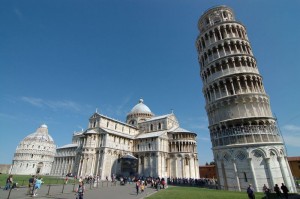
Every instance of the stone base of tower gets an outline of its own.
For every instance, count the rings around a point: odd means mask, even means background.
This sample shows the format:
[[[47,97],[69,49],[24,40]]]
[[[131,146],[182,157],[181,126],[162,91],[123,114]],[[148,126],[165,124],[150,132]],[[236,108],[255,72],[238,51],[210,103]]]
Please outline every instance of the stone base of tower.
[[[283,182],[288,188],[290,192],[296,192],[296,188],[286,156],[283,144],[278,143],[268,144],[267,145],[259,144],[261,145],[243,146],[237,146],[215,147],[213,150],[218,173],[219,179],[219,185],[221,189],[240,191],[245,191],[250,183],[257,193],[262,191],[264,184],[272,190],[276,183],[280,187]]]

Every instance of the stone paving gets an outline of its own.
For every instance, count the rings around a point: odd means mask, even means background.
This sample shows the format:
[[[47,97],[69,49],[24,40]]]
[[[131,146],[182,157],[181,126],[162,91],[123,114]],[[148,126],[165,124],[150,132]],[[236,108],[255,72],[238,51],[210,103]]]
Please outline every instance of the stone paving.
[[[105,182],[101,183],[94,187],[87,184],[85,184],[86,192],[83,199],[142,199],[153,194],[157,192],[156,190],[150,187],[146,188],[144,193],[136,194],[135,184],[127,184],[122,186],[118,183],[115,185]],[[38,190],[38,195],[34,197],[26,195],[27,191],[27,187],[22,187],[11,191],[9,199],[35,199],[33,198],[40,199],[76,199],[76,195],[73,191],[74,186],[73,184],[69,184],[64,186],[60,185],[54,185],[50,187],[50,191],[48,185],[42,185],[42,189]],[[8,199],[9,191],[4,191],[1,187],[0,192],[0,199]],[[295,195],[288,197],[291,199],[300,199],[300,195]],[[77,184],[75,188],[78,186]]]
[[[85,185],[86,191],[83,199],[141,199],[152,194],[157,191],[154,189],[149,187],[145,189],[144,193],[136,194],[135,184],[127,184],[121,186],[118,182],[115,186],[110,183],[105,182],[98,184],[98,187],[93,187],[88,184]],[[48,185],[42,185],[41,189],[37,193],[38,195],[34,197],[26,195],[27,191],[27,187],[22,187],[11,191],[9,199],[30,199],[34,198],[39,199],[48,199],[52,198],[57,199],[76,199],[76,195],[73,191],[73,184],[69,184],[64,186],[64,191],[62,185],[54,185],[50,187],[50,191]],[[10,191],[4,191],[2,188],[0,191],[0,199],[7,199]],[[47,194],[49,189],[49,195]]]

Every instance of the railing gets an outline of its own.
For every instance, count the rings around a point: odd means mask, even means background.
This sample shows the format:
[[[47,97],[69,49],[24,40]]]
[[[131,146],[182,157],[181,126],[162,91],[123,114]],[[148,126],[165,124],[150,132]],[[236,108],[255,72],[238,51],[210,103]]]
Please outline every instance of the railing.
[[[262,142],[282,142],[282,138],[277,127],[276,126],[254,125],[253,126],[233,127],[226,129],[222,129],[215,132],[211,132],[211,140],[214,147],[217,146],[227,145],[234,144],[253,143]]]
[[[36,192],[41,194],[39,195],[50,196],[54,196],[62,194],[73,193],[75,193],[78,185],[79,185],[79,181],[74,179],[70,183],[66,183],[65,179],[57,179],[56,181],[52,181],[52,183],[42,184],[40,189]],[[19,192],[15,192],[12,190],[26,190],[27,195],[33,195],[34,191],[33,187],[29,187],[27,184],[28,181],[23,180],[20,184],[12,186],[8,189],[7,199],[19,197],[15,195],[20,195],[20,193]],[[86,190],[89,189],[89,190],[101,188],[102,187],[117,186],[117,181],[99,181],[95,180],[95,181],[92,180],[84,184]],[[20,197],[25,197],[24,195]],[[4,193],[6,192],[2,192],[2,194]],[[0,198],[2,198],[1,194]]]

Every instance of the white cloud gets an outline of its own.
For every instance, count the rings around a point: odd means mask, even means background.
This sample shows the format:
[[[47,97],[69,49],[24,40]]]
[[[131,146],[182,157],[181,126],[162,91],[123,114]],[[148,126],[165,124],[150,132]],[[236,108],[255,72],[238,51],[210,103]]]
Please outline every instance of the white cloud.
[[[63,109],[65,109],[75,111],[79,111],[81,110],[81,106],[77,103],[69,100],[64,100],[58,101],[60,100],[55,101],[51,100],[45,100],[40,98],[28,97],[23,96],[22,98],[21,96],[21,100],[30,104],[37,107],[42,108],[50,108],[54,110]]]
[[[19,19],[19,20],[23,20],[23,14],[18,8],[14,8],[13,12],[14,12]]]
[[[198,134],[197,139],[199,141],[201,141],[210,142],[210,138],[206,137],[200,137]]]
[[[99,110],[99,112],[114,118],[123,118],[130,110],[128,106],[128,104],[131,100],[131,96],[128,96],[124,98],[123,99],[119,105],[112,105],[110,104],[101,106],[105,108]]]
[[[43,100],[39,98],[25,97],[21,97],[21,101],[22,100],[31,104],[32,105],[39,107],[43,107]]]
[[[17,118],[13,115],[11,115],[4,113],[0,113],[0,118],[9,119],[15,119]]]
[[[282,127],[282,134],[286,144],[287,145],[295,147],[300,147],[300,126],[296,126],[296,125],[289,124]]]
[[[204,131],[207,132],[208,130],[208,122],[207,117],[203,116],[201,117],[197,117],[183,118],[182,122],[185,128],[189,129],[187,130],[198,131],[196,132],[200,131]]]
[[[296,132],[300,132],[300,126],[292,125],[286,125],[282,127],[283,130]]]
[[[284,138],[285,144],[291,146],[296,147],[300,147],[300,135],[296,136],[284,136]]]

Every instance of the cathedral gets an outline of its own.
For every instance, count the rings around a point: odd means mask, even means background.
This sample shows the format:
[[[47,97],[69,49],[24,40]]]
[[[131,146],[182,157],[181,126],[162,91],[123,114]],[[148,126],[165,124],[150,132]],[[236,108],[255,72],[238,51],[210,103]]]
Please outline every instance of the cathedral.
[[[170,113],[165,115],[155,116],[141,98],[138,102],[127,115],[125,123],[96,112],[90,117],[87,129],[73,134],[71,143],[56,149],[56,153],[51,171],[51,175],[61,176],[72,173],[73,175],[82,176],[99,175],[101,179],[110,179],[117,176],[140,176],[190,178],[199,178],[197,150],[196,133],[191,132],[180,127],[177,119],[174,113]]]

